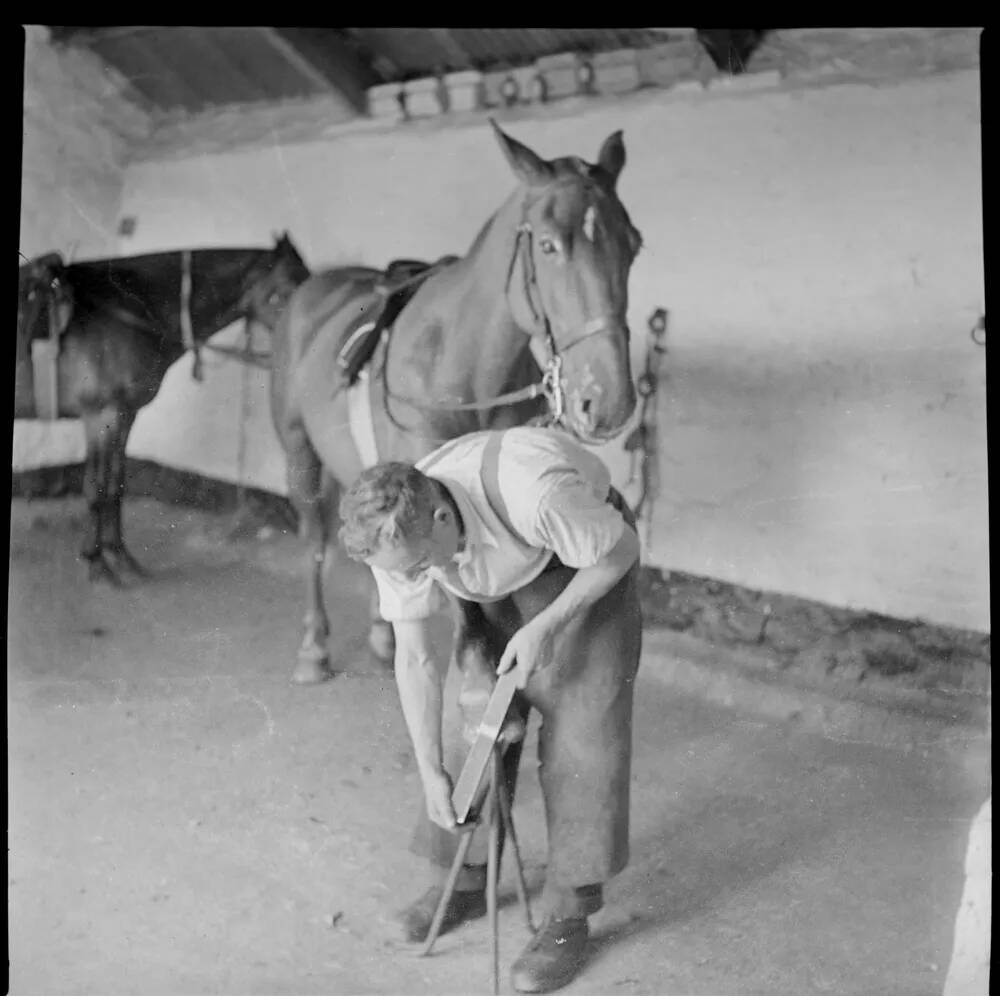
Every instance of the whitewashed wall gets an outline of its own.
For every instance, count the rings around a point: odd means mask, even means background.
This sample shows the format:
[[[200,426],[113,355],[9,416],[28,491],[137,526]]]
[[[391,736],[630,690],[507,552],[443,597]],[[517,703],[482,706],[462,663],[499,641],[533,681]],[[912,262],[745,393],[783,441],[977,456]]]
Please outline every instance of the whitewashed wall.
[[[126,98],[126,83],[88,51],[55,48],[50,44],[47,28],[29,24],[25,29],[23,148],[19,251],[29,258],[55,249],[68,257],[86,258],[117,252],[117,231],[125,161],[132,143],[150,132],[149,117]]]
[[[669,351],[658,404],[662,481],[645,558],[655,565],[892,615],[989,630],[984,348],[972,345],[967,332],[983,309],[979,73],[962,71],[874,85],[784,86],[761,92],[649,93],[519,113],[504,126],[545,156],[575,153],[591,159],[608,133],[623,128],[629,159],[619,189],[647,244],[632,273],[630,322],[640,335],[654,306],[670,308]],[[120,213],[137,218],[135,236],[118,244],[121,254],[191,246],[270,242],[273,230],[287,229],[311,266],[462,251],[513,183],[484,118],[462,123],[428,122],[385,130],[368,126],[309,142],[269,141],[241,151],[197,154],[132,163],[125,174]],[[223,363],[198,387],[183,360],[136,424],[129,452],[168,464],[283,492],[283,461],[268,423],[265,377]],[[607,451],[618,481],[626,475],[625,457],[615,447]],[[250,414],[241,444],[241,407]]]

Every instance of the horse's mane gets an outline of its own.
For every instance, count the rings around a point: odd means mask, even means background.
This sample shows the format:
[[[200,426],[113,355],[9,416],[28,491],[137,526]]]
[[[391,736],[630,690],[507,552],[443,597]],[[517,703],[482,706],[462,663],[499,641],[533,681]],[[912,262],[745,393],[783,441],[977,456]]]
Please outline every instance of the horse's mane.
[[[173,262],[179,260],[185,250],[178,249],[151,253],[91,259],[70,263],[68,267],[77,272],[82,272],[88,269],[99,268],[106,270],[140,271],[168,261]],[[190,250],[193,257],[217,254],[268,254],[274,252],[274,246],[221,246],[219,247],[206,247]]]
[[[467,255],[471,255],[476,252],[481,245],[486,239],[494,224],[499,213],[499,209],[491,215],[481,227],[474,239],[467,252]]]
[[[166,280],[169,285],[179,278],[184,250],[171,250],[161,252],[78,261],[65,267],[65,275],[77,294],[84,299],[93,298],[99,302],[108,294],[118,298],[134,298],[137,294],[141,297],[160,293],[161,282]],[[194,265],[200,257],[203,262],[212,257],[233,257],[262,258],[274,252],[274,247],[266,246],[202,248],[191,250]]]
[[[19,264],[19,274],[28,274],[46,268],[59,269],[64,266],[64,261],[62,255],[58,252],[52,251],[30,259],[19,253],[24,262]]]

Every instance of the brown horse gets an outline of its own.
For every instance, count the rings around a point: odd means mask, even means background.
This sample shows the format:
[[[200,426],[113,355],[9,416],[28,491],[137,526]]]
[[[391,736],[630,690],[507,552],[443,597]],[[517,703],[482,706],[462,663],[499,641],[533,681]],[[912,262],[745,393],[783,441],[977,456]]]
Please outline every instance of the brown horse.
[[[120,584],[124,578],[146,574],[127,549],[122,538],[121,508],[125,487],[125,446],[137,412],[154,399],[167,370],[189,348],[195,348],[195,376],[200,376],[198,347],[213,334],[242,317],[272,328],[295,288],[310,274],[286,234],[272,248],[229,248],[171,252],[67,264],[56,254],[48,254],[19,267],[18,348],[15,382],[15,418],[36,418],[30,354],[33,339],[45,338],[58,343],[57,372],[58,416],[82,419],[86,442],[84,493],[89,507],[91,530],[81,556],[88,560],[90,579]]]
[[[547,161],[493,124],[499,143],[520,184],[480,231],[466,255],[437,263],[405,304],[371,362],[368,380],[378,458],[416,460],[447,439],[472,431],[525,423],[550,409],[551,418],[589,443],[610,439],[623,430],[637,403],[630,373],[627,280],[641,240],[615,190],[626,157],[620,131],[602,145],[595,165],[573,156]],[[348,430],[350,401],[338,378],[338,351],[363,314],[377,313],[386,295],[382,271],[358,266],[332,269],[313,276],[295,292],[273,335],[272,418],[286,453],[289,494],[300,515],[300,531],[310,546],[304,636],[291,680],[304,684],[330,676],[327,642],[330,631],[321,581],[334,516],[336,484],[350,484],[366,463]],[[392,659],[392,627],[378,618],[374,597],[369,645],[381,661]]]

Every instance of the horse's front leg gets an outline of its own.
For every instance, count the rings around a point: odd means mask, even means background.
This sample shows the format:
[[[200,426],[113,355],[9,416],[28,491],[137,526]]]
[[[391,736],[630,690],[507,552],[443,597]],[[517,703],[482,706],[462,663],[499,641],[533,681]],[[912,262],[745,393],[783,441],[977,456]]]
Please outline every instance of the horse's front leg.
[[[113,567],[120,576],[135,579],[147,578],[149,574],[132,555],[125,545],[122,533],[122,507],[125,490],[126,460],[126,444],[134,419],[134,412],[118,412],[118,417],[109,436],[108,480],[105,510],[102,520],[102,542],[104,559]]]
[[[299,534],[307,543],[306,568],[306,609],[303,621],[304,633],[290,681],[297,684],[313,684],[324,681],[332,676],[329,660],[328,644],[330,625],[325,606],[323,583],[327,554],[330,493],[334,483],[323,475],[319,460],[301,429],[286,441],[288,492],[299,517]]]
[[[379,601],[378,594],[373,581],[369,581],[372,588],[370,602],[370,626],[368,640],[370,650],[376,662],[382,666],[389,667],[393,665],[395,650],[395,640],[393,626],[381,617],[379,607]]]
[[[89,536],[80,553],[81,557],[88,562],[89,579],[93,582],[104,582],[121,587],[122,581],[104,556],[104,521],[109,512],[107,501],[110,453],[109,411],[92,411],[84,413],[82,419],[85,431],[86,451],[83,490],[89,513]]]

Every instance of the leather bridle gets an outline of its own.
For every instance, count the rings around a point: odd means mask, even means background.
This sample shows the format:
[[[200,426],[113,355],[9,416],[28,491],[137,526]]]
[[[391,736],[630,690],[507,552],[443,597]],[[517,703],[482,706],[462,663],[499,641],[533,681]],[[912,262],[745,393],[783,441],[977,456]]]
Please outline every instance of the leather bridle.
[[[524,294],[536,331],[528,334],[542,341],[546,355],[541,381],[482,401],[461,403],[438,402],[427,404],[390,393],[386,377],[387,361],[381,365],[386,414],[397,428],[404,429],[388,410],[389,399],[428,413],[441,412],[483,411],[543,396],[549,408],[547,422],[565,426],[565,383],[562,372],[563,356],[572,349],[589,338],[614,331],[616,327],[609,315],[600,315],[586,322],[581,334],[567,344],[558,345],[552,332],[551,323],[541,300],[535,267],[533,244],[534,233],[527,213],[535,201],[526,199],[523,204],[504,287],[509,301],[514,271],[519,258],[523,258]]]

